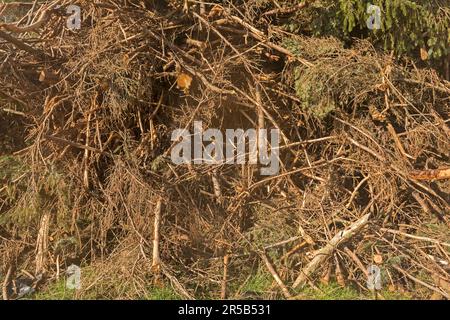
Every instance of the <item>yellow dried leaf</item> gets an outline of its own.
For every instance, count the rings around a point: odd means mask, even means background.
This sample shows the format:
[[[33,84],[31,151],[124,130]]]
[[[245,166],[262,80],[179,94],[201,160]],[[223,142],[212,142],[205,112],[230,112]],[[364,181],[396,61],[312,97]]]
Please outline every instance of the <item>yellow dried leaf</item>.
[[[183,73],[180,73],[177,79],[177,87],[185,92],[187,92],[191,86],[193,78],[187,74]]]
[[[58,75],[55,72],[47,70],[42,70],[39,75],[39,81],[45,84],[51,85],[59,81]]]
[[[122,58],[123,65],[126,67],[129,65],[130,59],[129,55],[126,53],[125,53]]]
[[[375,254],[373,258],[373,260],[376,264],[380,264],[383,262],[383,258],[382,255],[376,254]]]
[[[39,81],[41,82],[45,81],[46,75],[44,70],[42,71],[41,72],[39,76]]]
[[[280,56],[271,54],[267,52],[266,51],[265,56],[268,58],[272,61],[277,62],[280,60]]]
[[[373,120],[380,121],[380,122],[384,122],[386,120],[386,116],[384,115],[380,112],[377,109],[374,105],[370,105],[369,108],[369,112]]]
[[[219,16],[221,16],[223,12],[223,8],[221,6],[217,5],[215,5],[211,10],[208,15],[208,18],[213,18]]]
[[[427,50],[423,48],[420,48],[420,56],[423,61],[424,61],[428,60],[429,56]]]

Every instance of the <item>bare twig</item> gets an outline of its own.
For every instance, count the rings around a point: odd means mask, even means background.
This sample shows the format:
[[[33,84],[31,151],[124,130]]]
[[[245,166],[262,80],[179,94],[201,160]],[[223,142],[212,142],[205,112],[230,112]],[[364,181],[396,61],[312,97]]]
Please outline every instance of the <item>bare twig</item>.
[[[9,267],[3,282],[2,290],[3,300],[9,300],[8,291],[8,287],[11,281],[12,276],[14,271],[14,267],[11,265]]]
[[[152,268],[155,272],[159,272],[161,262],[160,255],[159,245],[160,243],[160,228],[161,220],[162,202],[162,198],[158,198],[154,213],[154,232],[153,239]]]
[[[230,257],[230,255],[226,254],[223,258],[223,274],[221,286],[221,299],[224,300],[227,298],[227,291],[228,273],[228,268]]]
[[[310,263],[300,271],[300,274],[295,281],[293,285],[293,289],[303,285],[304,285],[308,278],[338,246],[349,239],[365,226],[368,222],[371,213],[366,214],[356,221],[347,229],[338,233],[332,238],[328,244],[321,249],[315,252],[314,256]]]
[[[271,274],[278,285],[281,289],[285,298],[289,299],[293,297],[292,296],[289,291],[289,290],[281,279],[278,273],[275,269],[274,267],[269,260],[265,253],[261,253],[260,255],[266,266],[268,270]]]

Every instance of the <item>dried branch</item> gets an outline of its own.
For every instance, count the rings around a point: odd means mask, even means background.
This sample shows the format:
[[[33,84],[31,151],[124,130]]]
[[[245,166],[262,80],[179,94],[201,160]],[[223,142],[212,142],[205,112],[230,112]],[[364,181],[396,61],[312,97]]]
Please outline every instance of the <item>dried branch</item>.
[[[278,285],[281,289],[285,298],[289,299],[293,297],[292,296],[289,291],[289,290],[281,279],[278,273],[275,269],[274,267],[269,260],[265,253],[261,253],[260,255],[266,266],[268,270]]]
[[[161,262],[160,255],[160,251],[159,247],[160,241],[160,234],[161,216],[162,204],[162,200],[163,199],[159,198],[156,205],[154,215],[154,228],[153,239],[152,268],[155,272],[159,272]]]
[[[310,263],[300,271],[300,274],[295,281],[292,287],[296,288],[305,284],[311,274],[317,270],[321,265],[333,252],[337,247],[352,237],[364,227],[368,222],[371,213],[366,214],[352,224],[349,228],[345,230],[340,232],[333,237],[328,244],[319,250],[315,252],[313,257]]]
[[[450,179],[450,168],[442,168],[444,169],[428,170],[421,170],[423,171],[418,170],[410,172],[411,178],[415,180],[422,181],[442,180],[446,179]]]

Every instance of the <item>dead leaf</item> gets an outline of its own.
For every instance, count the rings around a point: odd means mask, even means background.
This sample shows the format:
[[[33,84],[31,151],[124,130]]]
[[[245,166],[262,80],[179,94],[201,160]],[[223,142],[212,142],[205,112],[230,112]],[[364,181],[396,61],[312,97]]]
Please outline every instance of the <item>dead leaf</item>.
[[[212,18],[216,17],[221,16],[223,12],[223,8],[220,6],[219,5],[215,5],[210,11],[208,15],[208,18]]]
[[[271,54],[267,52],[266,51],[265,56],[268,58],[272,61],[277,62],[280,60],[280,56]]]
[[[369,108],[369,112],[373,120],[380,121],[380,122],[384,122],[386,120],[386,116],[377,110],[377,109],[374,105],[370,105]]]
[[[381,264],[383,263],[383,259],[382,255],[376,254],[373,257],[373,261],[377,264]]]
[[[429,56],[427,50],[423,48],[420,48],[420,54],[421,60],[425,61],[428,60]]]
[[[178,89],[182,90],[186,93],[188,92],[191,86],[193,80],[191,76],[185,73],[180,73],[177,79],[177,85]]]
[[[39,81],[41,82],[45,81],[46,75],[45,71],[43,71],[45,70],[41,71],[39,77]]]
[[[130,60],[130,58],[128,54],[126,53],[125,53],[122,58],[122,61],[125,67],[128,67]]]
[[[59,81],[59,77],[58,76],[55,72],[46,70],[42,70],[39,75],[39,81],[45,84],[49,84],[49,85],[57,83]]]

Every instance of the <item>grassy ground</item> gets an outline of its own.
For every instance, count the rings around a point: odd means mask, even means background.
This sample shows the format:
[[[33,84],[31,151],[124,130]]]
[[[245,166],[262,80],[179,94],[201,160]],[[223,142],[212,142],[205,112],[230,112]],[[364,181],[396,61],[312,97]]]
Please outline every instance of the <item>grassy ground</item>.
[[[392,292],[386,289],[380,291],[376,297],[373,292],[366,291],[362,293],[350,286],[343,287],[333,281],[327,285],[322,284],[315,288],[308,287],[297,291],[296,299],[303,300],[371,300],[375,299],[394,300],[407,300],[413,298],[406,294]],[[259,270],[255,275],[251,277],[242,285],[238,288],[230,287],[235,293],[230,299],[246,300],[251,299],[270,299],[270,295],[276,295],[277,290],[270,275]],[[34,300],[59,300],[98,299],[99,293],[94,286],[87,294],[80,296],[79,292],[67,288],[64,280],[59,280],[44,287],[38,292],[27,298]],[[176,300],[183,299],[167,284],[160,287],[148,287],[148,293],[140,297],[141,300]],[[124,291],[118,282],[116,287],[110,287],[109,291]],[[205,296],[195,298],[205,299]],[[122,299],[119,295],[117,298]]]
[[[75,290],[68,289],[65,285],[65,281],[59,281],[46,287],[41,291],[36,293],[28,298],[34,300],[70,300],[87,299],[85,300],[97,299],[96,294],[90,295],[80,298]],[[173,290],[169,287],[163,287],[161,288],[152,288],[148,290],[148,294],[142,297],[141,296],[141,300],[178,300],[182,298]]]
[[[361,294],[355,290],[347,287],[345,288],[340,287],[338,284],[333,283],[328,285],[322,285],[317,288],[320,290],[306,289],[300,292],[298,299],[303,300],[371,300],[376,298],[372,293]],[[61,281],[45,288],[45,290],[37,293],[30,297],[30,299],[37,300],[69,300],[78,299],[76,291],[72,290],[66,288],[64,282]],[[141,297],[142,300],[177,300],[182,299],[174,290],[169,287],[165,287],[161,288],[151,288],[146,296]],[[407,300],[412,298],[402,294],[393,293],[386,290],[380,293],[382,297],[381,299],[390,300]],[[254,293],[259,292],[264,293],[264,290],[270,289],[270,287],[263,287],[263,283],[259,282],[259,279],[255,279],[249,284],[247,289]],[[89,297],[85,297],[84,299],[89,299]],[[377,299],[380,299],[379,295]]]

